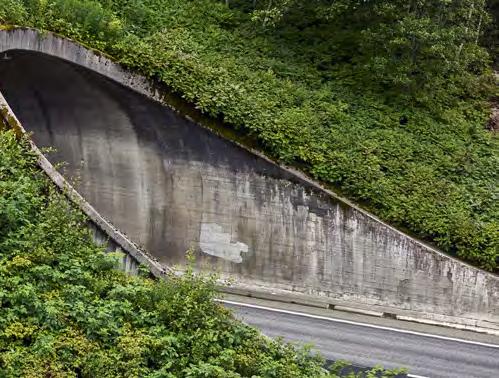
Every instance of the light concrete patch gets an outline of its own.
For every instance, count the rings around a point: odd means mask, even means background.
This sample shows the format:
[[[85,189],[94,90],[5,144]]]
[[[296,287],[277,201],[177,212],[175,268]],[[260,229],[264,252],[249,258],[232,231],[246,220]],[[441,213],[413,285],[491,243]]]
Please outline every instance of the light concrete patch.
[[[224,232],[222,226],[215,223],[202,223],[201,228],[199,246],[201,251],[209,255],[219,257],[225,260],[237,263],[241,263],[243,260],[242,253],[248,253],[248,247],[245,243],[239,242],[231,242],[231,233]]]

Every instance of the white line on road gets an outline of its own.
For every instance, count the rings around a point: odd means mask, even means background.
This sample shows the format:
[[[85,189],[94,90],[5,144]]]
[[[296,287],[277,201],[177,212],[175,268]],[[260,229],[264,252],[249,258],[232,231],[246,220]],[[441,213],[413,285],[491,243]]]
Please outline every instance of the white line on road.
[[[499,345],[480,342],[432,334],[383,326],[347,320],[328,317],[281,309],[279,309],[263,306],[227,300],[219,300],[216,300],[222,303],[243,307],[245,307],[286,314],[305,317],[320,320],[324,320],[339,323],[354,325],[400,333],[426,337],[449,341],[457,342],[474,345],[499,349]]]

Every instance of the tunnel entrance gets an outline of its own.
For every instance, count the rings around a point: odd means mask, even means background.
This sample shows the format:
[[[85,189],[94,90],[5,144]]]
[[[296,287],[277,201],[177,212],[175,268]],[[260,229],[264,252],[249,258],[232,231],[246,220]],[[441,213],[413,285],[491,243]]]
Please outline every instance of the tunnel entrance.
[[[310,189],[291,181],[288,173],[185,119],[173,111],[98,74],[63,60],[40,53],[10,50],[7,59],[0,62],[0,89],[25,128],[32,133],[38,147],[54,147],[56,151],[48,155],[52,163],[65,163],[62,170],[66,177],[75,182],[75,187],[100,213],[166,265],[182,263],[186,249],[194,247],[200,255],[200,263],[210,268],[256,277],[263,273],[274,279],[301,279],[306,276],[310,249],[323,251],[313,258],[315,267],[323,265],[324,254],[332,240],[327,236],[333,227],[326,216],[332,204],[321,194],[313,195]]]

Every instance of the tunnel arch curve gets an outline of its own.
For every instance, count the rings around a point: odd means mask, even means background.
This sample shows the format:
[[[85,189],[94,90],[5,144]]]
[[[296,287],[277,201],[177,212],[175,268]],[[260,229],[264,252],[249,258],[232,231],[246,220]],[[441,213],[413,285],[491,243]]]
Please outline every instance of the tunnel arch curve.
[[[151,82],[141,75],[129,71],[114,62],[104,54],[100,52],[86,47],[78,43],[50,32],[41,32],[35,29],[27,28],[14,28],[10,29],[0,30],[0,53],[4,54],[10,50],[22,50],[42,53],[50,56],[55,57],[88,69],[123,85],[137,92],[147,96],[157,101],[162,101],[158,92],[154,90]]]

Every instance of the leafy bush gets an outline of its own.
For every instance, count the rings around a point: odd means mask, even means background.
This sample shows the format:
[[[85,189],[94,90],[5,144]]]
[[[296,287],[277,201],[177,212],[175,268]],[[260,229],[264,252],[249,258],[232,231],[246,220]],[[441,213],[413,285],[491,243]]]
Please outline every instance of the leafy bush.
[[[382,218],[436,244],[444,250],[490,271],[497,271],[499,260],[497,181],[498,139],[484,129],[488,112],[485,102],[490,82],[486,51],[477,45],[481,23],[486,21],[483,1],[473,1],[474,12],[463,11],[468,4],[452,1],[428,3],[421,16],[405,2],[334,2],[347,7],[311,12],[303,2],[285,1],[276,4],[301,4],[287,13],[281,23],[275,16],[276,29],[256,28],[247,4],[233,9],[215,0],[8,0],[0,3],[0,20],[5,24],[20,24],[55,31],[108,53],[118,62],[166,84],[202,111],[252,136],[268,154],[285,163],[298,165],[314,177],[332,186]],[[327,21],[333,11],[345,15],[345,29]],[[366,6],[375,6],[373,14]]]

